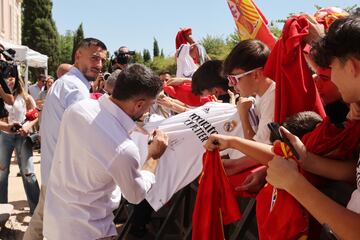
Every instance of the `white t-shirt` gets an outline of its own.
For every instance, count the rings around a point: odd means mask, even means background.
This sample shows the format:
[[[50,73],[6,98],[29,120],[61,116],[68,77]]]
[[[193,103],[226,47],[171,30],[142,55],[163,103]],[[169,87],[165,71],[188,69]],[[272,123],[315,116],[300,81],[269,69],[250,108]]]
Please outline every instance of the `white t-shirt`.
[[[49,180],[46,192],[44,211],[44,236],[48,239],[54,240],[61,239],[96,239],[116,235],[116,230],[113,221],[114,216],[112,212],[118,203],[114,204],[113,193],[117,185],[126,199],[132,203],[138,203],[145,198],[145,195],[155,180],[154,174],[148,171],[140,170],[140,158],[138,146],[131,140],[129,133],[135,125],[132,119],[109,99],[106,94],[98,100],[87,99],[74,104],[65,111],[61,124]]]
[[[253,138],[256,142],[266,143],[267,144],[271,144],[270,139],[270,131],[267,125],[269,122],[273,122],[274,121],[275,99],[275,86],[276,86],[275,82],[273,82],[262,96],[256,96],[255,103],[255,112],[259,119],[259,122],[258,127],[256,133]]]
[[[348,209],[353,211],[359,214],[360,214],[360,156],[359,158],[356,169],[356,173],[357,189],[355,189],[347,206]]]
[[[156,173],[156,182],[145,197],[154,210],[161,208],[176,192],[190,183],[198,177],[202,169],[202,156],[205,151],[203,146],[210,134],[215,133],[243,137],[243,131],[236,107],[230,104],[210,102],[202,106],[180,114],[171,117],[162,121],[146,123],[145,128],[150,132],[157,128],[167,133],[169,138],[169,144],[167,149],[160,159]],[[139,146],[147,146],[148,136],[135,131],[131,136],[135,143]],[[140,157],[143,165],[147,155],[147,148],[141,148]],[[232,156],[233,152],[240,156],[245,156],[236,150],[226,152]]]
[[[193,59],[190,55],[190,48],[191,46],[187,44],[184,44],[180,46],[177,58],[176,59],[177,64],[176,77],[189,78],[191,78],[194,72],[197,70],[198,66],[199,65],[195,64]]]
[[[25,120],[26,108],[26,103],[23,97],[23,95],[19,94],[15,99],[14,104],[12,105],[5,104],[5,107],[6,109],[9,113],[8,119],[10,124],[17,123],[21,123]]]

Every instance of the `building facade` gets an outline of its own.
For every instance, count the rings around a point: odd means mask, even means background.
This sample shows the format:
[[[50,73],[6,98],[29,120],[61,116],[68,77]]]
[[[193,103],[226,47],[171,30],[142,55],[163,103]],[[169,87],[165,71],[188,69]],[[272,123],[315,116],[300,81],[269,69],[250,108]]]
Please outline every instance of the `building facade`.
[[[21,6],[22,0],[0,0],[0,41],[6,41],[6,42],[14,44],[21,45]]]

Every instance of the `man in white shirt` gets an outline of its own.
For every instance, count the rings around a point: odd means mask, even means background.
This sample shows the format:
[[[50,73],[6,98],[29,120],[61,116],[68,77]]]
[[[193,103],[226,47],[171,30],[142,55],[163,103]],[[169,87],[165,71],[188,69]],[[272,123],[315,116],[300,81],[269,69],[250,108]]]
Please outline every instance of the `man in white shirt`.
[[[137,129],[134,120],[139,119],[147,111],[162,89],[162,82],[151,70],[140,64],[133,64],[122,71],[118,77],[111,96],[103,95],[98,101],[90,99],[83,100],[73,105],[64,113],[59,132],[59,139],[57,144],[46,194],[44,214],[44,237],[51,240],[62,239],[109,239],[117,235],[113,219],[114,205],[111,198],[112,193],[118,185],[125,198],[132,203],[138,203],[145,198],[147,192],[155,181],[155,173],[159,159],[167,147],[167,136],[159,130],[155,130],[149,143],[144,145],[136,145],[130,137],[131,132]],[[148,153],[145,161],[142,166],[138,146],[148,148]]]
[[[46,77],[44,74],[40,74],[38,77],[37,82],[30,86],[29,85],[29,90],[28,90],[30,95],[32,96],[34,100],[37,100],[40,92],[42,91],[45,85]]]
[[[43,211],[46,188],[50,172],[56,144],[58,139],[60,124],[64,111],[72,104],[81,100],[89,97],[90,81],[94,81],[101,70],[104,63],[106,61],[107,51],[105,44],[98,39],[90,38],[85,38],[79,45],[76,52],[74,65],[69,72],[64,75],[54,83],[48,93],[42,112],[41,125],[40,129],[41,133],[41,189],[39,202],[35,210],[28,228],[24,236],[24,240],[33,239],[43,239],[42,233],[43,221]]]

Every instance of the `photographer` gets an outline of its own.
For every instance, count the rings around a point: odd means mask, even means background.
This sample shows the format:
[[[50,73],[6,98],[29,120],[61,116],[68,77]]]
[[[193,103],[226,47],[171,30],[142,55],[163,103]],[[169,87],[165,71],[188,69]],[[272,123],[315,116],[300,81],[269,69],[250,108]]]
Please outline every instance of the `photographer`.
[[[115,56],[111,61],[111,72],[116,71],[114,70],[118,69],[122,70],[126,68],[129,63],[131,63],[132,57],[130,57],[136,53],[133,51],[129,51],[129,50],[126,46],[122,46],[116,51],[114,52]]]

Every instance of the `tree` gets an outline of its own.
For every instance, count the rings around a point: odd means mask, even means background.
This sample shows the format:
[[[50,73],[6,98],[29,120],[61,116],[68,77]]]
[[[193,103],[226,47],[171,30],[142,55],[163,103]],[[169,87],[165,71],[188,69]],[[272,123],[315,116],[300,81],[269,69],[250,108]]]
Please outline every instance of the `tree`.
[[[143,57],[144,63],[146,63],[150,62],[151,58],[150,51],[148,49],[144,49],[143,52]]]
[[[174,75],[176,72],[176,62],[174,57],[165,57],[167,58],[162,57],[158,56],[160,57],[155,57],[152,59],[154,60],[149,63],[149,67],[158,74],[165,71],[169,72]]]
[[[223,59],[225,54],[227,55],[228,51],[227,50],[225,42],[222,37],[207,35],[207,36],[203,38],[200,40],[200,44],[204,47],[207,53],[211,59]]]
[[[81,23],[78,28],[75,32],[74,36],[73,37],[73,44],[72,59],[72,63],[74,63],[75,57],[75,55],[76,49],[78,45],[84,38],[84,34],[83,27],[82,23]]]
[[[160,53],[158,43],[156,39],[157,38],[154,38],[153,47],[153,57],[158,57],[159,55],[159,51]]]
[[[269,29],[276,38],[279,38],[280,37],[282,33],[282,29],[279,28],[274,22],[275,21],[271,21],[268,27],[269,27]]]
[[[160,57],[164,58],[165,56],[162,48],[161,50]]]
[[[238,32],[236,28],[233,33],[229,34],[226,40],[226,45],[231,49],[235,47],[241,40]]]
[[[136,63],[138,63],[143,64],[144,62],[143,55],[142,57],[141,52],[136,52],[135,50],[135,53],[132,58],[133,58],[133,62]]]
[[[48,56],[48,70],[50,74],[56,73],[55,72],[59,63],[59,35],[57,31],[55,23],[52,18],[52,0],[24,0],[22,6],[22,14],[23,18],[22,29],[22,43],[32,49]]]
[[[73,42],[74,33],[72,31],[68,30],[65,34],[66,35],[60,35],[59,52],[60,50],[59,62],[62,63],[72,63]]]

